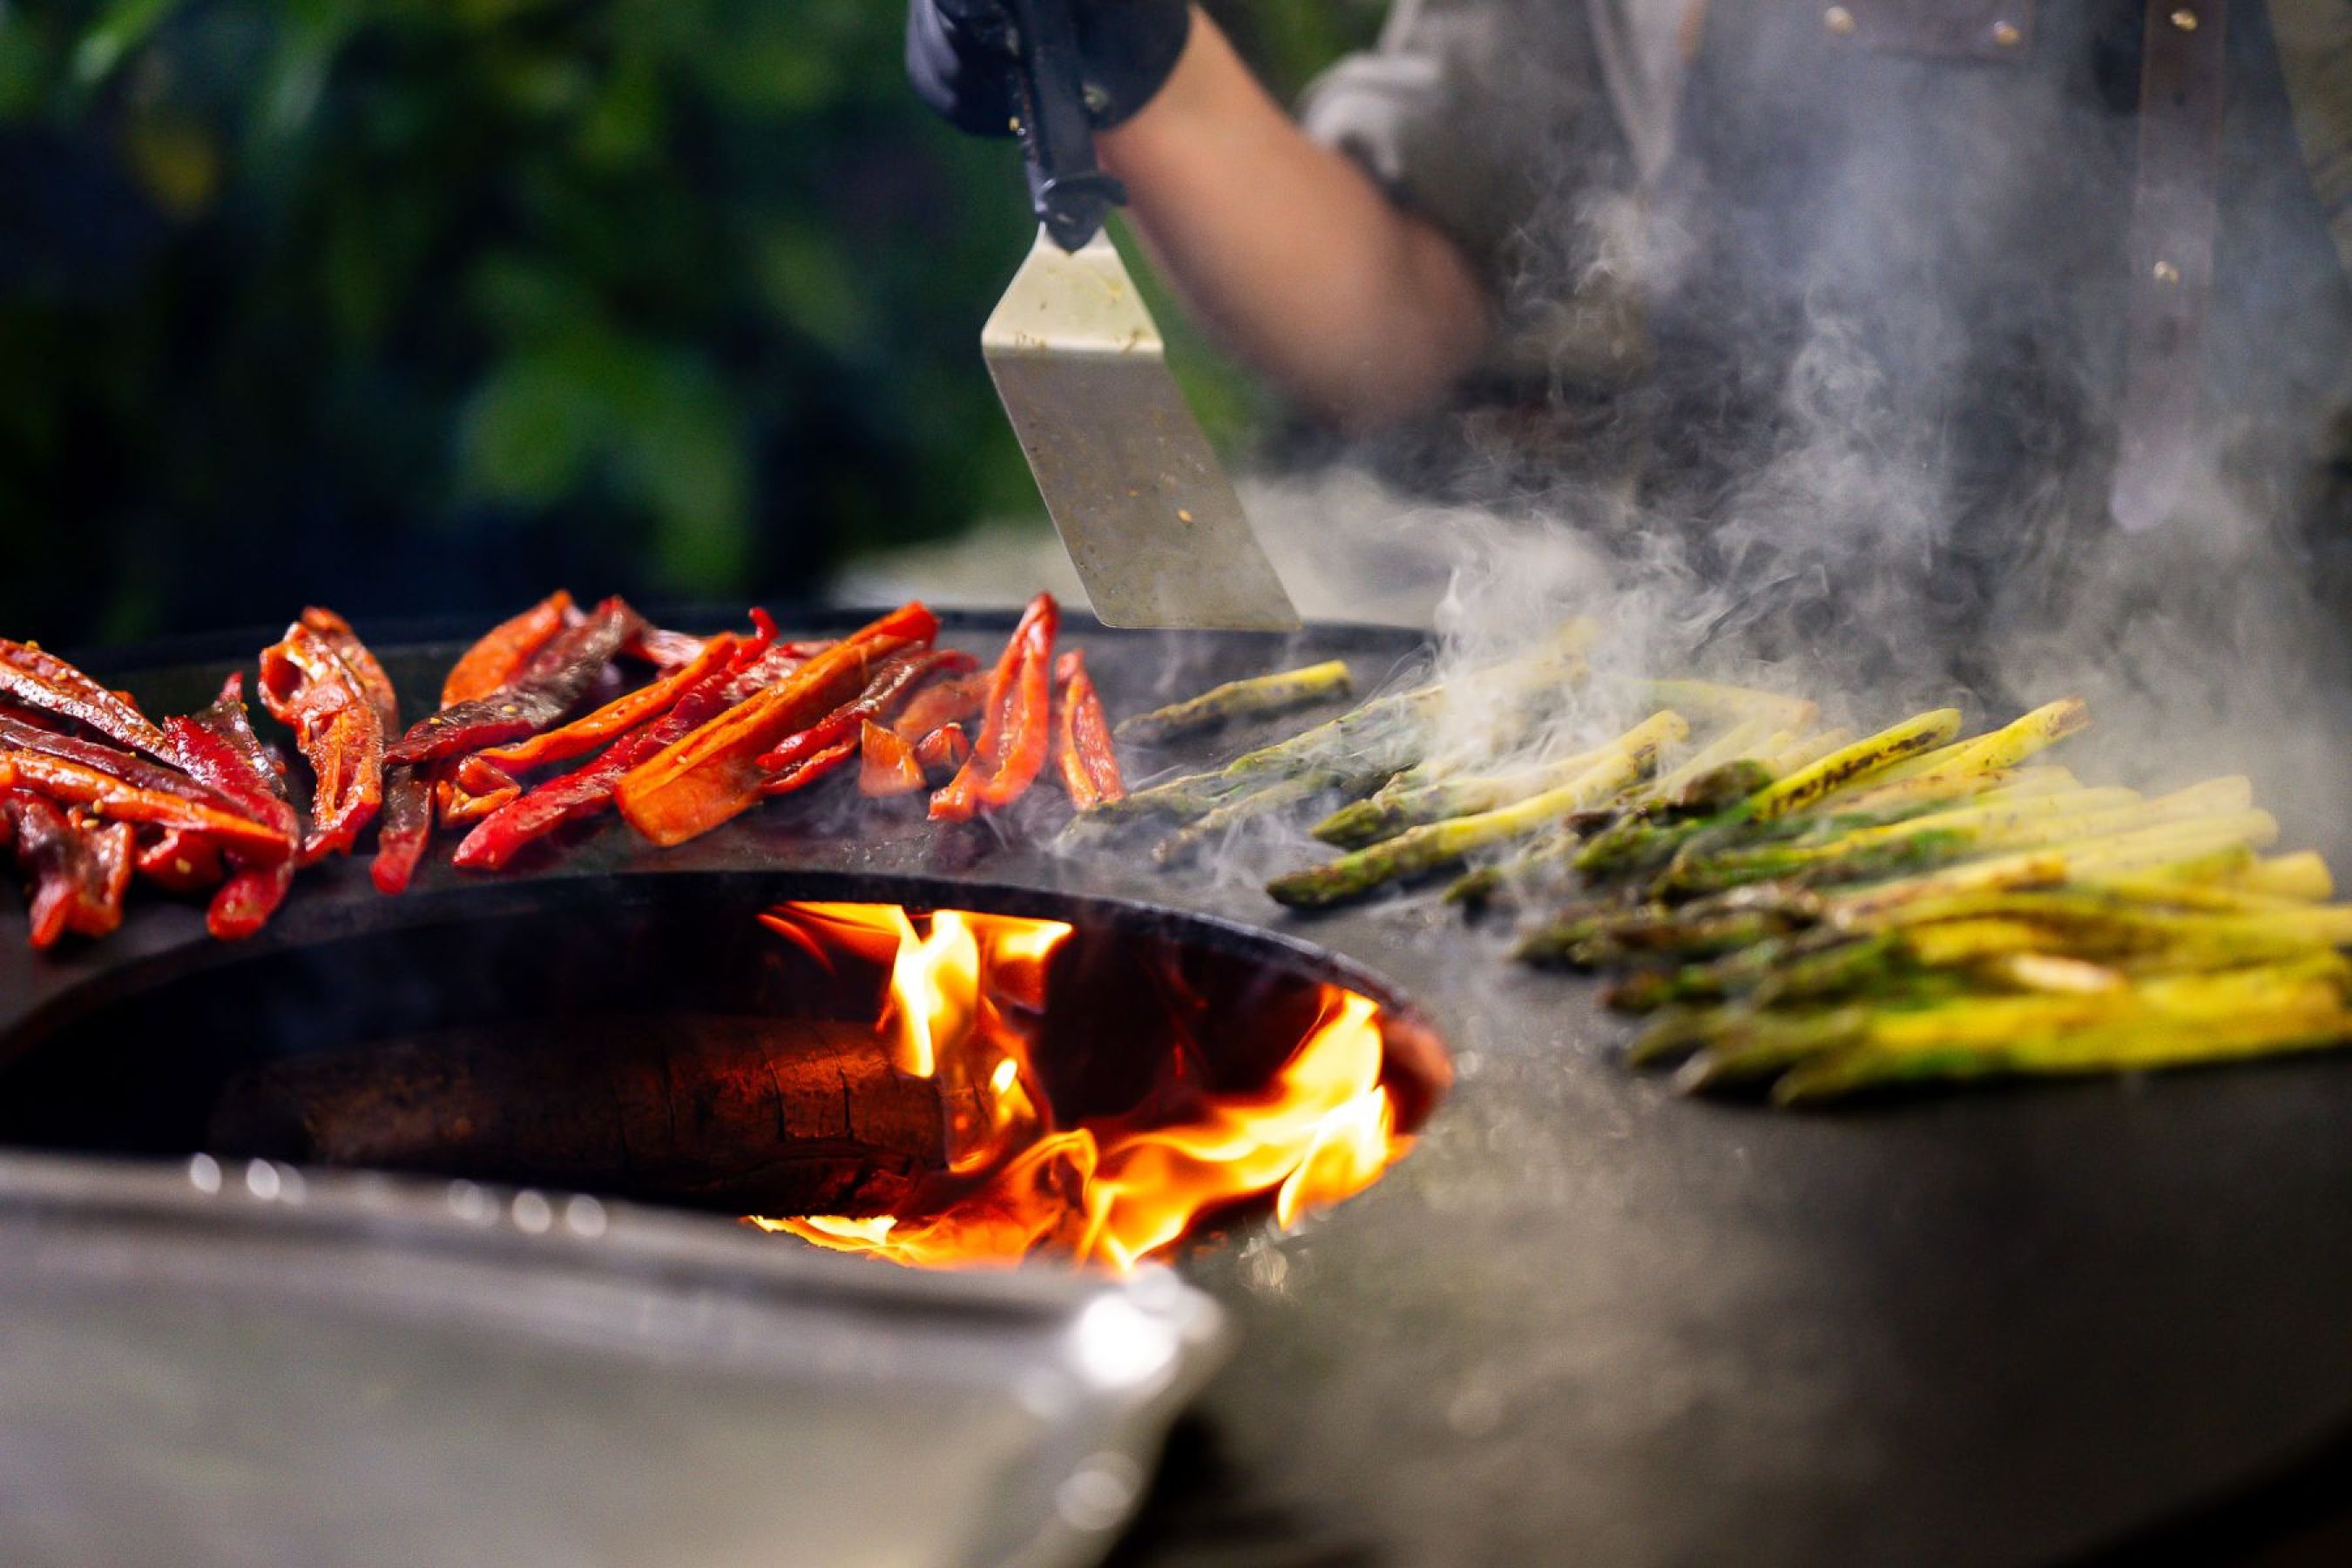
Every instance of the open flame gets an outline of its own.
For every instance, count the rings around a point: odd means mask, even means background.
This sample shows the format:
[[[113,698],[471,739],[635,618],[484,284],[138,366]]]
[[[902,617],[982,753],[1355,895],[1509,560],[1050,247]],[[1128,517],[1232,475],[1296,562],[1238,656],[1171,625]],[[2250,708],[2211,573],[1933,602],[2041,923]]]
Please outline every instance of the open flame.
[[[898,1214],[876,1217],[750,1217],[763,1229],[788,1232],[818,1246],[931,1268],[1010,1263],[1042,1250],[1124,1269],[1180,1240],[1203,1214],[1270,1194],[1278,1225],[1359,1193],[1411,1148],[1382,1077],[1381,1009],[1370,997],[1326,985],[1319,1016],[1269,1083],[1248,1092],[1214,1092],[1181,1046],[1139,1103],[1115,1116],[1061,1126],[1031,1053],[1053,955],[1073,929],[1056,921],[943,910],[918,916],[897,905],[799,902],[762,916],[769,928],[828,964],[841,952],[889,971],[888,998],[877,1026],[898,1071],[939,1081],[948,1125],[947,1173],[924,1182]]]

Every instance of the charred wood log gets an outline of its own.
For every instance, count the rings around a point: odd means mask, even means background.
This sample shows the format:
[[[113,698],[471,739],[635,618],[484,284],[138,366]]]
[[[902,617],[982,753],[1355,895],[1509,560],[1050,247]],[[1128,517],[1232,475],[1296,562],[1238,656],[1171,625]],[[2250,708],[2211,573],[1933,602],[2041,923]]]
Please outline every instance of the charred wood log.
[[[233,1079],[215,1105],[210,1140],[222,1153],[566,1186],[735,1212],[867,1215],[891,1211],[921,1176],[946,1169],[945,1118],[937,1084],[897,1072],[871,1026],[811,1020],[668,1014],[533,1023],[520,1029],[457,1031],[274,1062]]]

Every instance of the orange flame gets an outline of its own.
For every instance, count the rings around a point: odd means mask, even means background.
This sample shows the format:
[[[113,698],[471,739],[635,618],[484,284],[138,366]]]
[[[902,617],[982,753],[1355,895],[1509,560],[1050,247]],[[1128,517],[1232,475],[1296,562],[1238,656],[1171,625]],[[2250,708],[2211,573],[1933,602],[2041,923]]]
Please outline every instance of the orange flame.
[[[889,997],[878,1025],[899,1071],[939,1080],[949,1121],[949,1168],[895,1216],[752,1218],[751,1223],[830,1248],[931,1268],[1012,1263],[1043,1249],[1124,1269],[1181,1239],[1203,1214],[1270,1194],[1279,1226],[1359,1193],[1411,1148],[1382,1077],[1381,1009],[1365,995],[1327,985],[1319,1017],[1269,1084],[1247,1093],[1203,1093],[1181,1068],[1164,1076],[1175,1088],[1116,1118],[1062,1127],[1031,1059],[1029,1021],[1045,1009],[1046,969],[1072,928],[1060,922],[950,910],[930,913],[926,931],[901,906],[797,902],[761,917],[771,927],[820,957],[827,946],[890,968]]]

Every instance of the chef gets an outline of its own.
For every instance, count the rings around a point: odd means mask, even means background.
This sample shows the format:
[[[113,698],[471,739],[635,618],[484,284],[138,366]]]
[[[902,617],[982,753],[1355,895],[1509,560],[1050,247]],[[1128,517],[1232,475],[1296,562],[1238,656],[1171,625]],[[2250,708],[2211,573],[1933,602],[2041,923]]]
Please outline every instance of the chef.
[[[1629,518],[1627,549],[1671,529],[1707,575],[1756,589],[1738,614],[1822,624],[1881,596],[1955,647],[2093,613],[2126,620],[2155,588],[2186,599],[2248,574],[2325,580],[2352,541],[2352,4],[2312,0],[1399,0],[1376,51],[1341,61],[1311,88],[1296,122],[1262,90],[1212,20],[1175,0],[1079,0],[1100,159],[1129,189],[1133,224],[1187,305],[1317,420],[1415,455],[1418,481],[1461,496],[1536,498],[1595,523]],[[1012,119],[1006,34],[993,0],[910,0],[908,63],[919,94],[965,130],[1002,135]]]

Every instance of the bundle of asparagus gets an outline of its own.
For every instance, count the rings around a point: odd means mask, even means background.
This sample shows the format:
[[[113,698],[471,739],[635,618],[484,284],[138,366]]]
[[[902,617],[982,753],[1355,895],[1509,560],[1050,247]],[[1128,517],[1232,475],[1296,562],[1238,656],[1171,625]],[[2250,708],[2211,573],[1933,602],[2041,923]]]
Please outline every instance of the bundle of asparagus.
[[[1086,815],[1082,831],[1147,819],[1172,825],[1155,858],[1172,864],[1238,821],[1341,796],[1313,834],[1346,853],[1270,881],[1268,893],[1291,907],[1319,909],[1485,857],[1446,888],[1447,900],[1473,906],[1505,901],[1547,910],[1517,950],[1528,962],[1607,973],[1612,1005],[1650,1016],[1628,1054],[1635,1065],[1676,1062],[1682,1089],[1767,1086],[1776,1102],[1812,1101],[1888,1083],[2131,1070],[2352,1044],[2352,907],[2334,905],[2328,868],[2313,853],[2265,856],[2279,830],[2242,777],[2217,778],[2150,799],[2133,790],[2087,785],[2041,754],[2090,722],[2079,700],[2054,701],[1988,733],[1962,739],[1958,710],[1935,709],[1864,737],[1818,728],[1817,706],[1801,699],[1689,679],[1642,682],[1625,696],[1649,715],[1614,739],[1575,754],[1498,767],[1476,762],[1510,745],[1439,752],[1436,718],[1450,703],[1484,704],[1506,731],[1580,670],[1591,628],[1580,624],[1535,654],[1456,680],[1378,699],[1294,738]]]
[[[1956,742],[1957,713],[1927,712],[1791,770],[1731,764],[1753,788],[1729,800],[1627,806],[1568,855],[1582,890],[1521,941],[1523,959],[1612,973],[1612,1005],[1652,1016],[1627,1054],[1635,1065],[1680,1062],[1675,1085],[1686,1091],[1765,1085],[1776,1103],[1813,1101],[1893,1083],[2137,1070],[2352,1044],[2352,918],[2315,854],[2262,857],[2279,833],[2242,777],[2217,778],[2151,800],[2127,789],[2090,787],[2034,756],[2089,721],[2082,703],[2054,702],[1987,735]]]

